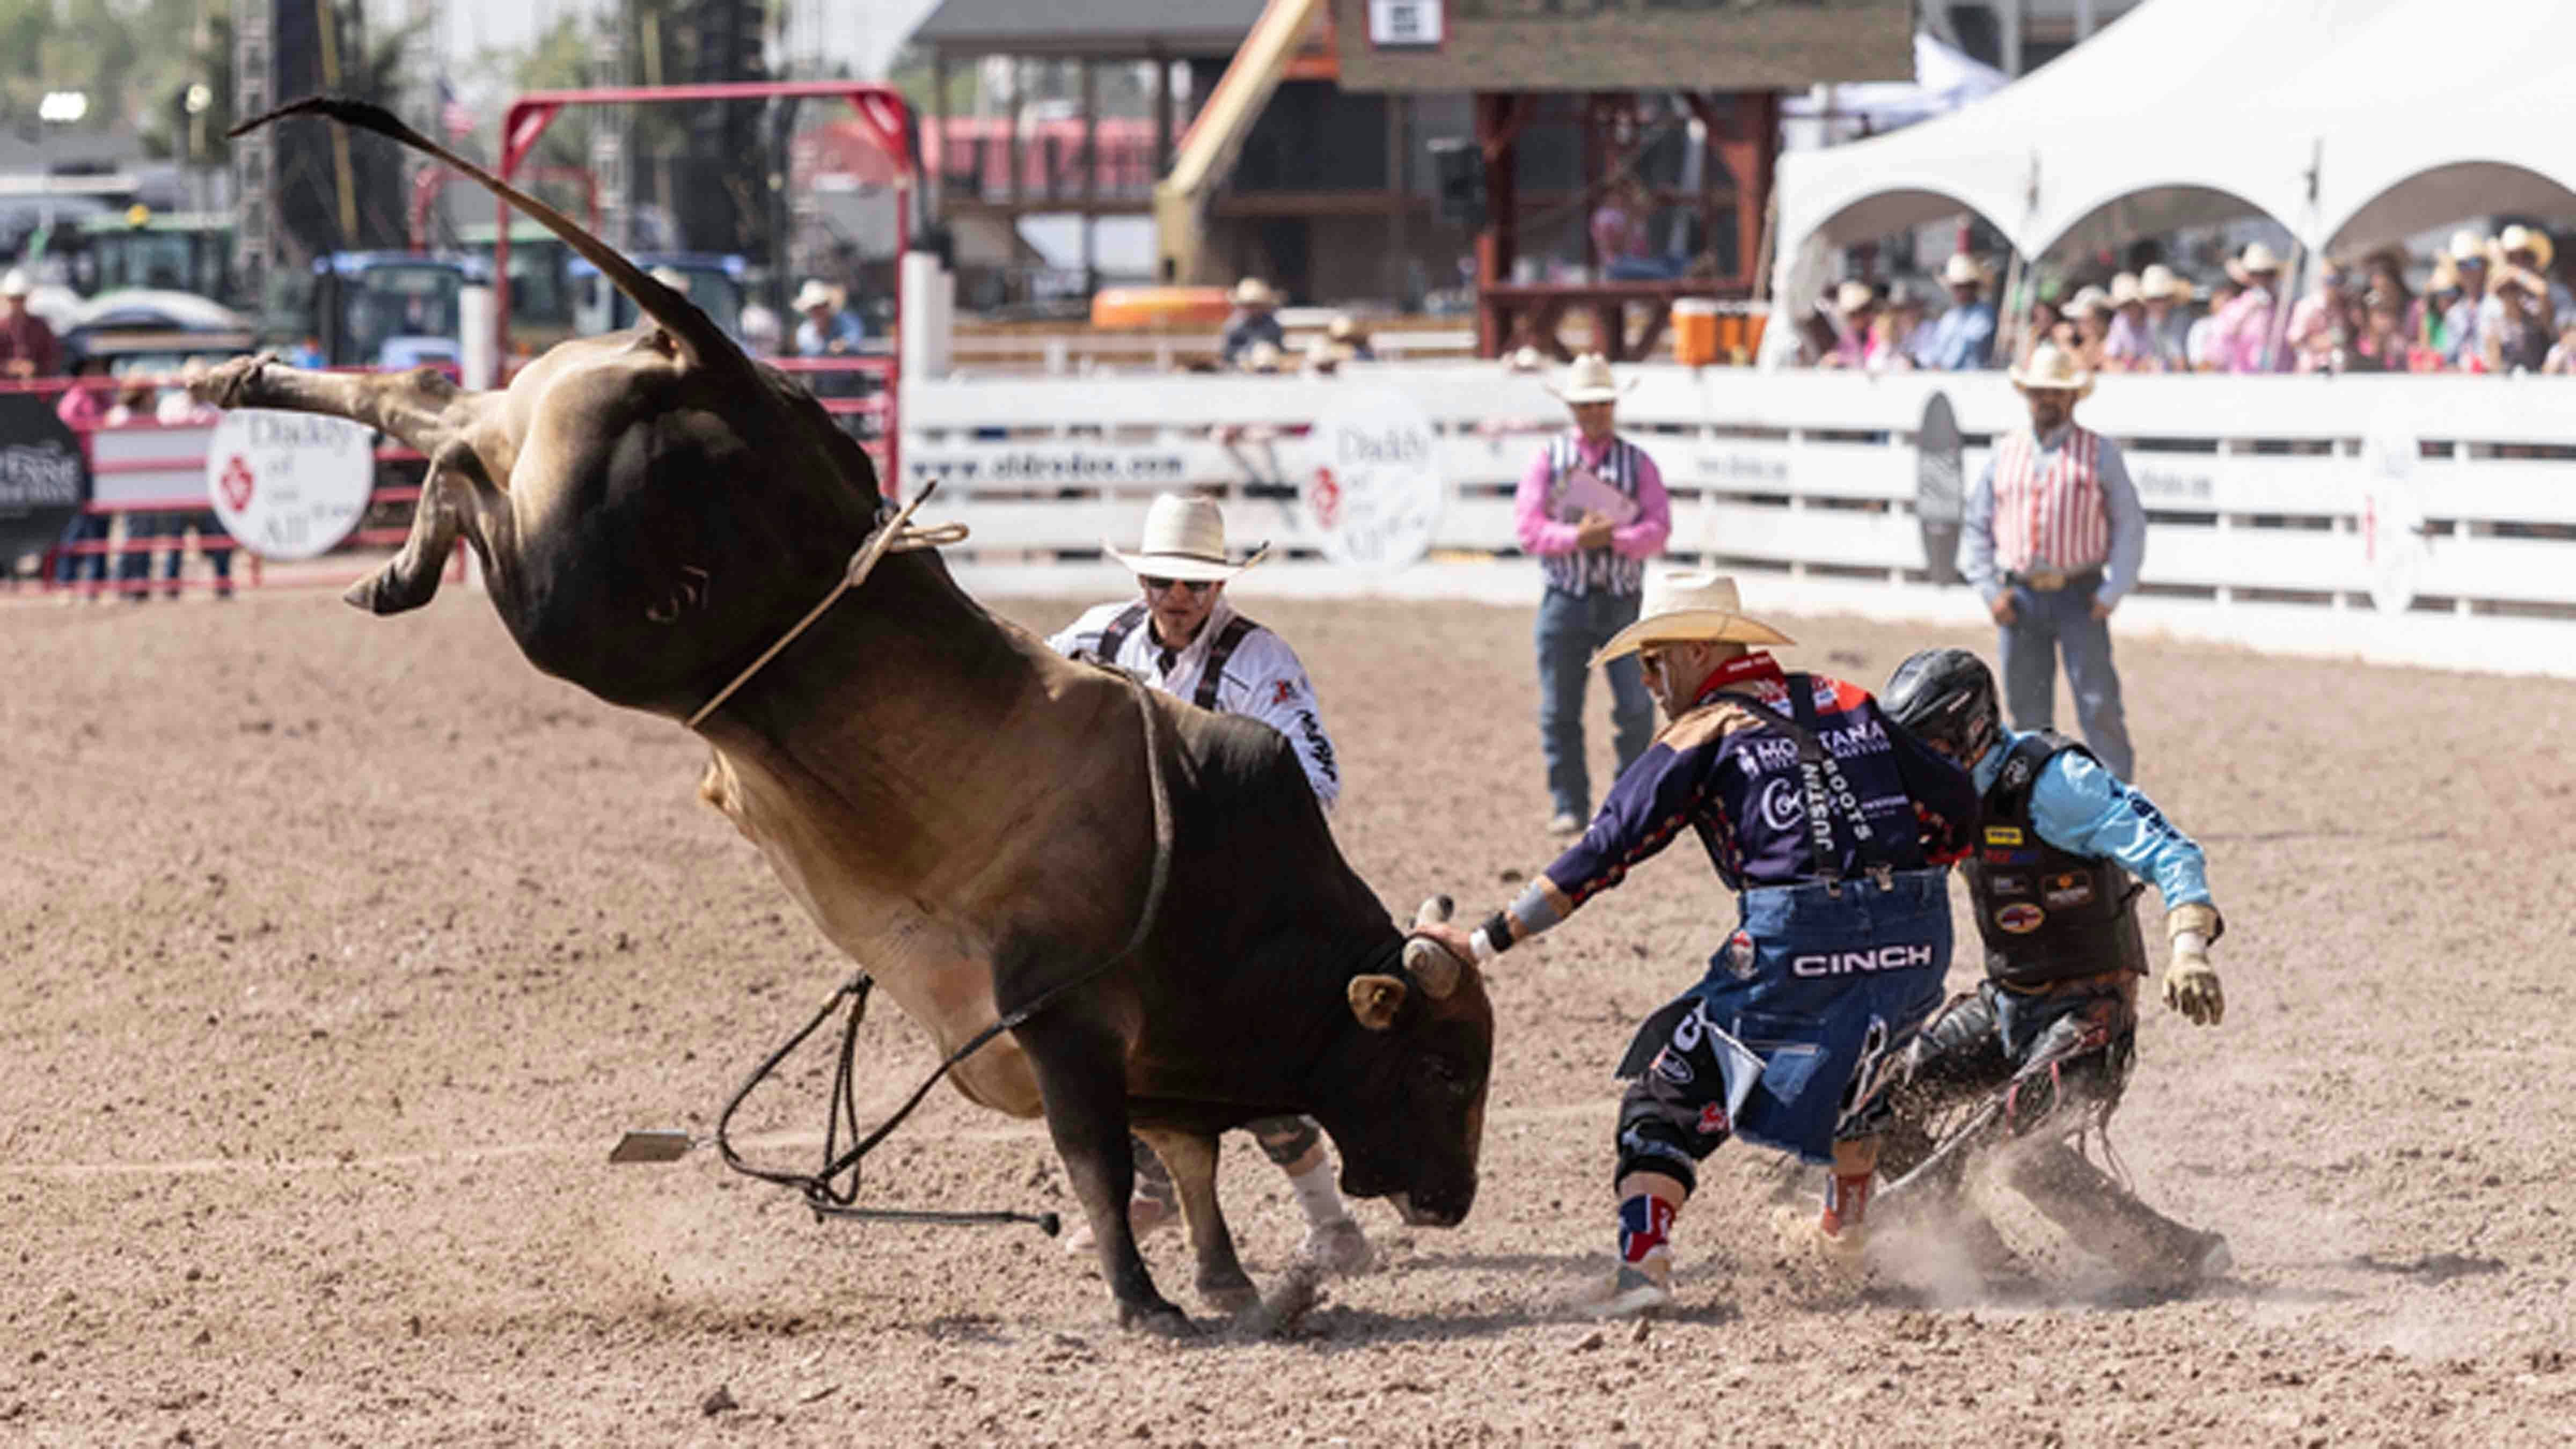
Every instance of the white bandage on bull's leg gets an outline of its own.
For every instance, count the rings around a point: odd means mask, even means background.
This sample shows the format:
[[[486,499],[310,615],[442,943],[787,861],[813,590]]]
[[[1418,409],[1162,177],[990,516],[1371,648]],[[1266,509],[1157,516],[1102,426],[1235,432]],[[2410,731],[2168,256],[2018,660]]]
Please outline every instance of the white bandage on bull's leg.
[[[1544,874],[1538,875],[1512,904],[1487,919],[1470,938],[1479,964],[1506,950],[1559,924],[1574,908],[1574,902]]]

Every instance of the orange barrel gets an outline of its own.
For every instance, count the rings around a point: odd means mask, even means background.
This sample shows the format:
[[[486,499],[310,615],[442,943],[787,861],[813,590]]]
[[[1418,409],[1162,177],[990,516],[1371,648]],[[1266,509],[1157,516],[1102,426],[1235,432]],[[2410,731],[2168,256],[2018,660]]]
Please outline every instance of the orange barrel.
[[[1221,326],[1233,312],[1226,289],[1212,286],[1153,286],[1102,289],[1092,300],[1091,327],[1108,331],[1141,331],[1191,330]]]
[[[1708,366],[1719,360],[1719,304],[1712,298],[1680,298],[1670,307],[1675,362],[1692,367]]]

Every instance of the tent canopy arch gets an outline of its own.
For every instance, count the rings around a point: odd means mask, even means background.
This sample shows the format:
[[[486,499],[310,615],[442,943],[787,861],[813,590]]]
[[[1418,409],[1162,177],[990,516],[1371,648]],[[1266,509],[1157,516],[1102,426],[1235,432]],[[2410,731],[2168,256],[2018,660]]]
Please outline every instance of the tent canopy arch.
[[[2296,229],[2255,200],[2220,187],[2174,178],[2125,187],[2095,197],[2069,220],[2044,234],[2035,253],[2043,260],[2061,262],[2107,248],[2116,250],[2132,242],[2181,230],[2249,220],[2271,221],[2289,235]]]
[[[2326,250],[2336,253],[2358,251],[2392,243],[2472,217],[2502,214],[2552,218],[2576,217],[2576,189],[2540,169],[2500,159],[2463,159],[2431,165],[2398,178],[2374,195],[2352,198],[2349,214],[2331,219]]]

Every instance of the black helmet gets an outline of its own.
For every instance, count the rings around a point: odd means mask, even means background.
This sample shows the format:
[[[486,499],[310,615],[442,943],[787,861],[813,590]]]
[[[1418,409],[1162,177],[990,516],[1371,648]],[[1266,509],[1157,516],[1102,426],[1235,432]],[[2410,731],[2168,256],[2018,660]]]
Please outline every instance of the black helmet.
[[[1887,714],[1928,744],[1938,745],[1962,766],[1973,765],[1997,739],[2000,730],[1996,687],[1990,669],[1971,651],[1955,647],[1920,651],[1898,665],[1880,699]]]

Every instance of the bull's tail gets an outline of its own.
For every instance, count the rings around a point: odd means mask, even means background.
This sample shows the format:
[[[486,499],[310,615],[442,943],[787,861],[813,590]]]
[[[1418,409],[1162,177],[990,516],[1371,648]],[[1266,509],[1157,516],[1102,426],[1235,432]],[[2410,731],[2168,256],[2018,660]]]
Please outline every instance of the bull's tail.
[[[552,207],[426,137],[376,104],[342,97],[314,96],[294,101],[233,127],[226,135],[236,137],[287,116],[311,114],[379,134],[445,162],[532,217],[589,261],[680,344],[694,364],[752,374],[752,362],[708,316],[683,296],[647,274],[612,247]]]

